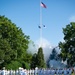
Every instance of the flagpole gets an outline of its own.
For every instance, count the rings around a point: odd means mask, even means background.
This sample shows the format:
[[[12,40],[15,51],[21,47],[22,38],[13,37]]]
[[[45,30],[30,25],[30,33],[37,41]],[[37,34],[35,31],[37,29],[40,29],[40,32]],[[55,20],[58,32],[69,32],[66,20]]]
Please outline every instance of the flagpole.
[[[41,26],[40,31],[40,38],[41,48],[42,46],[42,10],[41,5],[40,6],[40,28]],[[40,3],[41,4],[41,0],[40,1]]]

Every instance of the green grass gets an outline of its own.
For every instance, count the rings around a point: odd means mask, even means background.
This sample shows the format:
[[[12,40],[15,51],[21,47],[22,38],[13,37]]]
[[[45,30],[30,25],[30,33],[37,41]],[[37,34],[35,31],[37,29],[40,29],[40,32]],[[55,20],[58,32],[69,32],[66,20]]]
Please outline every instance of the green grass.
[[[75,75],[73,71],[72,75]]]

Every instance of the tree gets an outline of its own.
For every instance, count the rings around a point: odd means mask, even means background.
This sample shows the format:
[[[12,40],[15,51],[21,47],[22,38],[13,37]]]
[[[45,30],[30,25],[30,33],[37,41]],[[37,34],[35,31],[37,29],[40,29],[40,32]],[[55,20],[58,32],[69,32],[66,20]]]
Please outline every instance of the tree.
[[[50,60],[57,60],[55,61],[60,60],[59,55],[56,50],[56,46],[55,48],[53,48],[48,60],[47,61],[47,67],[50,67],[50,62],[49,64]]]
[[[27,54],[28,56],[27,52],[29,41],[29,36],[25,35],[22,31],[21,28],[17,27],[16,24],[12,23],[11,20],[10,21],[7,17],[3,16],[0,16],[0,62],[1,64],[0,65],[3,66],[8,65],[6,64],[11,63],[12,59],[14,62],[15,60],[19,61],[23,61],[28,62],[27,59]]]
[[[38,63],[37,58],[37,54],[35,54],[37,53],[33,54],[31,62],[31,68],[34,68],[34,70],[36,66],[37,68],[37,61]]]
[[[53,48],[52,53],[50,56],[50,60],[56,59],[57,57],[57,53],[55,48]]]
[[[38,64],[37,62],[39,68],[47,67],[46,66],[44,59],[43,49],[40,47],[38,50],[37,56],[37,60]]]
[[[69,66],[73,66],[75,63],[75,59],[74,61],[75,57],[75,22],[71,22],[70,24],[66,25],[66,28],[63,28],[64,40],[64,42],[60,42],[59,45],[60,50],[61,48],[61,54],[60,55],[64,61],[67,60],[68,67]]]

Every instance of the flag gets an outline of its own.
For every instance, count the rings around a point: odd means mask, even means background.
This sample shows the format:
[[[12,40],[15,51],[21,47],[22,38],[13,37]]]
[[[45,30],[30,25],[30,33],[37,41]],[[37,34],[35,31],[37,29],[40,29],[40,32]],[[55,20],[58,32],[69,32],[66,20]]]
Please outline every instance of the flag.
[[[45,27],[47,26],[43,25],[44,28],[47,28]]]
[[[47,8],[45,4],[42,2],[41,1],[41,5],[43,8]]]
[[[38,26],[38,28],[41,28],[41,26]]]
[[[44,28],[47,28],[45,27],[47,26],[43,25]],[[41,26],[38,26],[38,28],[41,28]]]

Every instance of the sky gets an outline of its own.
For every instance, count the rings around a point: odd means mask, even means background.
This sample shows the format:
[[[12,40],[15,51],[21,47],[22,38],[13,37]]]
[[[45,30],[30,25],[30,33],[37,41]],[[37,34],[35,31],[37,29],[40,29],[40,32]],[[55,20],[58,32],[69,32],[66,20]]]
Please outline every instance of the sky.
[[[67,24],[68,24],[73,21],[75,21],[75,0],[41,0],[47,7],[48,8],[42,8],[41,6],[42,12],[42,24],[46,26],[46,28],[42,28],[42,36],[45,41],[44,43],[46,43],[46,42],[51,44],[52,45],[57,46],[60,41],[63,41],[63,37],[64,37],[62,28],[65,28]],[[25,35],[29,35],[31,40],[34,42],[38,42],[36,41],[40,39],[40,29],[38,27],[40,24],[40,0],[4,0],[0,0],[0,15],[4,15],[8,18],[14,23],[18,26],[16,27],[20,27]]]

